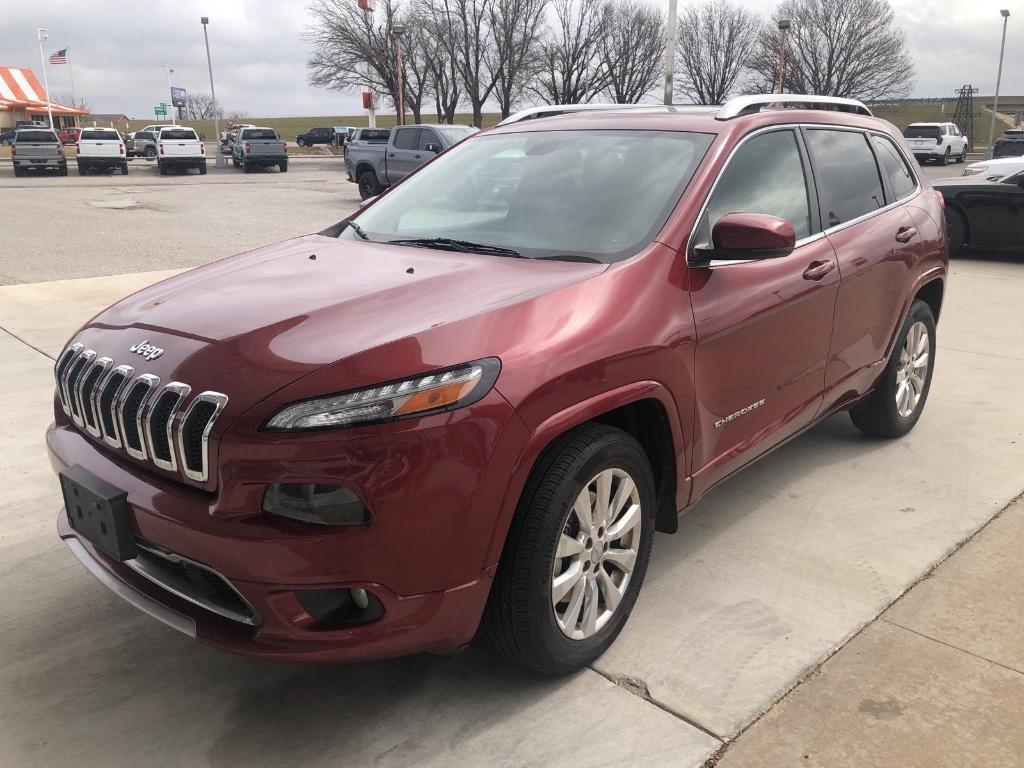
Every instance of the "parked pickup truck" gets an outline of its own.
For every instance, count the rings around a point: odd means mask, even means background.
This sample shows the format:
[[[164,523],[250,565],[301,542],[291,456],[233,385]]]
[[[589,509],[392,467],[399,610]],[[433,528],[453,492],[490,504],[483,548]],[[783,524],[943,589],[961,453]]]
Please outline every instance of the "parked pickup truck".
[[[160,175],[167,175],[169,168],[197,168],[202,176],[207,173],[205,146],[199,138],[194,129],[186,127],[162,127],[157,136],[157,159]]]
[[[123,176],[128,174],[128,165],[125,146],[120,135],[114,128],[87,128],[82,130],[76,146],[77,150],[76,157],[79,175],[86,175],[89,169],[110,169],[119,168]]]
[[[399,127],[391,131],[387,144],[378,144],[355,142],[349,148],[346,158],[350,179],[358,183],[360,195],[364,200],[377,195],[384,189],[395,183],[443,150],[457,143],[479,129],[471,126],[455,125],[412,125]]]
[[[63,147],[55,132],[48,128],[27,128],[16,131],[13,138],[11,154],[15,176],[20,177],[29,169],[42,170],[49,169],[58,171],[59,175],[67,176],[67,163]]]
[[[229,148],[233,167],[242,169],[246,174],[257,168],[277,165],[281,172],[288,172],[288,158],[286,144],[279,137],[274,129],[263,127],[245,127],[240,129],[230,141]]]

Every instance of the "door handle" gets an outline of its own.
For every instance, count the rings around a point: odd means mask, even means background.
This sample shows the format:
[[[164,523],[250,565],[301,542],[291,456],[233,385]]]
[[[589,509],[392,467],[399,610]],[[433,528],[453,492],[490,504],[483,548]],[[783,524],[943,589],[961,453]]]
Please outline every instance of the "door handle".
[[[414,159],[420,159],[421,157],[421,155],[419,154],[415,154],[414,157]]]
[[[395,157],[395,152],[394,154],[393,152],[388,154],[388,157],[392,157],[391,158]]]
[[[896,240],[901,243],[907,243],[917,235],[917,230],[913,227],[905,227],[900,227],[895,236]]]
[[[832,261],[814,261],[804,270],[803,275],[804,279],[811,280],[819,280],[823,278],[835,268],[835,263]]]

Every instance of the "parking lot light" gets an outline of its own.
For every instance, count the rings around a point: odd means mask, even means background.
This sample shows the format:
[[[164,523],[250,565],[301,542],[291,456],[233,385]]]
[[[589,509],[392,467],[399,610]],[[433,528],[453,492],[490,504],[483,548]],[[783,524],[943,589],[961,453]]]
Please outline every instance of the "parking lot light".
[[[208,17],[204,16],[200,18],[203,28],[208,64],[214,125],[215,153],[215,168],[226,168],[226,162],[221,151],[218,112],[218,106],[215,94],[214,83],[212,72],[212,61],[210,52],[207,28],[209,21]]]
[[[997,120],[999,93],[1001,81],[1001,76],[1005,46],[1007,24],[1010,13],[1008,9],[1004,9],[999,12],[1004,20],[1002,33],[1002,37],[997,74],[997,79],[993,104],[992,109],[992,116],[990,124],[990,131],[988,143],[988,152],[989,158],[993,158],[993,146],[995,126]]]

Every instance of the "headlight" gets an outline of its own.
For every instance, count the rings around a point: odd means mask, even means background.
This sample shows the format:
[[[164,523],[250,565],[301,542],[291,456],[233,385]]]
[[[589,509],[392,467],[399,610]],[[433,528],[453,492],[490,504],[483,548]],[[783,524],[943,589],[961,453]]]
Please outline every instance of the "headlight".
[[[988,168],[983,166],[984,167],[968,167],[963,171],[962,176],[969,176],[976,175],[980,174]]]
[[[500,369],[500,361],[496,358],[486,358],[423,375],[353,391],[293,403],[282,408],[265,422],[263,429],[267,431],[301,431],[343,427],[394,420],[445,411],[471,404],[481,399],[491,390]]]

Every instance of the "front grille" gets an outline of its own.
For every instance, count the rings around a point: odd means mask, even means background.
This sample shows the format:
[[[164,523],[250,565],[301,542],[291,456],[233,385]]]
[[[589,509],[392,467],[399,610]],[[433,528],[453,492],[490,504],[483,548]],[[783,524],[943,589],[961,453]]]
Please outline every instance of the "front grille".
[[[159,388],[160,378],[152,374],[136,375],[130,365],[116,365],[110,357],[96,357],[97,353],[77,343],[68,347],[58,359],[55,369],[58,396],[62,409],[80,427],[95,437],[141,461],[149,461],[167,471],[182,471],[189,480],[205,483],[209,478],[209,438],[215,422],[227,403],[228,396],[209,390],[198,394],[186,405],[192,387],[180,382],[171,382]],[[179,419],[177,414],[184,409],[184,415]]]
[[[138,551],[136,557],[124,563],[145,578],[187,601],[232,620],[255,626],[261,622],[254,608],[237,592],[223,576],[204,565],[158,548],[146,542],[137,541]]]

